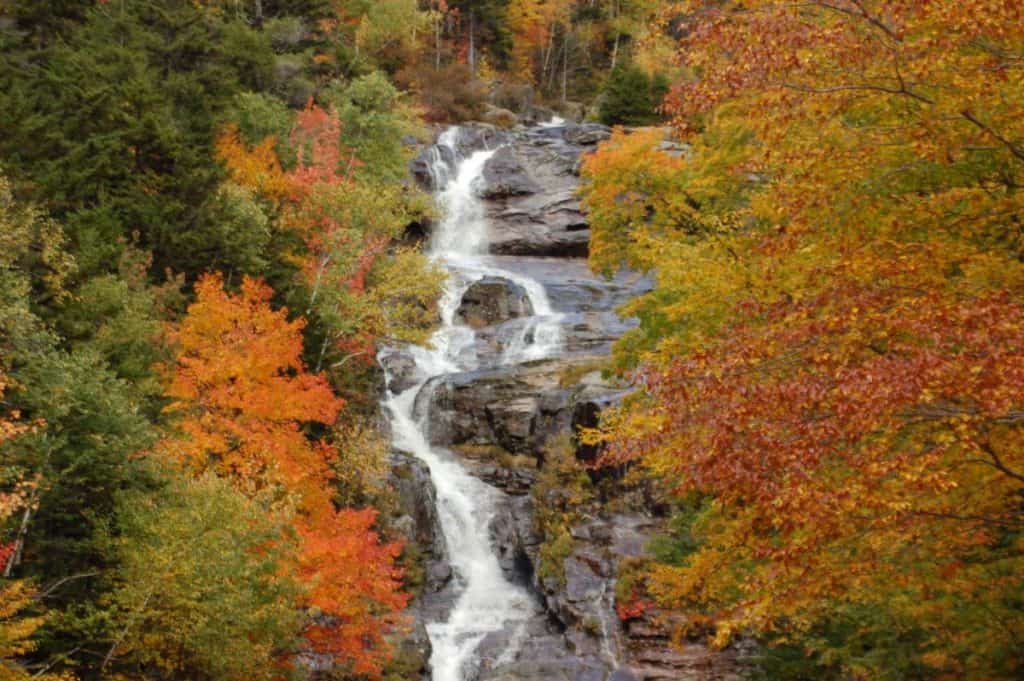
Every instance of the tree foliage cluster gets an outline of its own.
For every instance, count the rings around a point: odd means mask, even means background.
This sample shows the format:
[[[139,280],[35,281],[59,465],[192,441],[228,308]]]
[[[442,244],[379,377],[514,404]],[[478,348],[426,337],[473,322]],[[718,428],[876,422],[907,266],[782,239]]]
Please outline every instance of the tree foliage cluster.
[[[1024,489],[1024,323],[1020,185],[1024,176],[1023,8],[1016,2],[782,2],[666,2],[662,22],[675,28],[680,76],[666,100],[678,136],[689,145],[681,156],[665,154],[661,133],[616,134],[586,165],[585,201],[593,224],[592,266],[609,273],[624,263],[656,274],[657,288],[628,307],[642,323],[617,346],[617,362],[642,388],[590,438],[604,442],[606,461],[632,464],[675,489],[684,530],[646,578],[646,591],[664,606],[684,610],[693,626],[713,628],[716,644],[752,634],[764,642],[763,674],[771,679],[1014,679],[1024,673],[1024,542],[1020,499]]]
[[[0,9],[0,172],[0,678],[278,679],[304,676],[313,661],[354,679],[380,676],[405,603],[399,538],[379,517],[385,451],[374,425],[373,361],[378,341],[423,339],[434,323],[441,276],[416,250],[399,246],[405,226],[428,210],[425,197],[402,184],[412,137],[421,137],[420,110],[380,72],[405,60],[409,45],[402,12],[420,13],[414,3],[349,1],[77,0],[55,3],[13,2]]]

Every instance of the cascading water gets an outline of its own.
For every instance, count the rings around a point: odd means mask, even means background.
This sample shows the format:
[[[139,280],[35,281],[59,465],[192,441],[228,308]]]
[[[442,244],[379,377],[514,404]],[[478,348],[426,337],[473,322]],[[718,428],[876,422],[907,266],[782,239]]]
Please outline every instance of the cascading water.
[[[531,278],[493,266],[487,257],[488,223],[476,190],[485,166],[495,151],[476,151],[464,159],[458,151],[459,128],[451,128],[442,135],[434,152],[432,173],[442,218],[431,244],[430,255],[448,271],[449,281],[440,304],[442,324],[427,347],[410,348],[422,381],[401,393],[388,395],[386,405],[391,414],[394,446],[421,459],[429,468],[436,490],[439,516],[453,570],[457,577],[458,597],[446,620],[427,624],[433,651],[431,661],[434,681],[462,681],[473,664],[477,646],[488,633],[499,631],[522,632],[525,621],[535,613],[535,604],[527,591],[506,579],[490,540],[490,527],[501,492],[472,476],[451,453],[430,446],[427,429],[429,413],[417,418],[413,411],[417,396],[431,378],[478,367],[476,358],[471,352],[476,332],[453,321],[463,294],[474,281],[486,276],[505,278],[524,288],[535,313],[506,347],[497,361],[500,366],[559,355],[562,344],[561,316],[553,311],[543,286]],[[512,644],[504,656],[516,654]],[[513,644],[522,636],[512,635],[510,640]]]

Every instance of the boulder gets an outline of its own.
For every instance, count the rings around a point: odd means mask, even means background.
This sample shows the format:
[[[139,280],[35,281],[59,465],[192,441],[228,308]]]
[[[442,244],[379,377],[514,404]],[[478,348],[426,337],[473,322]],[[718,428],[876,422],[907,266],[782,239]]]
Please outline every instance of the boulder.
[[[394,394],[398,394],[419,384],[425,378],[410,353],[399,350],[388,350],[381,354],[379,362],[385,372],[387,379],[387,389]]]
[[[538,192],[540,188],[527,173],[513,147],[509,146],[503,146],[497,150],[484,166],[483,173],[483,184],[479,191],[480,195],[486,199],[491,199],[534,194]]]
[[[489,326],[516,318],[532,316],[534,312],[528,294],[522,287],[507,279],[487,276],[471,284],[464,293],[455,315],[457,321],[474,328],[479,328]]]
[[[583,146],[593,146],[611,137],[611,128],[602,124],[594,123],[586,123],[578,125],[567,126],[564,133],[564,137],[567,143]]]
[[[556,115],[555,111],[547,107],[534,105],[527,108],[519,117],[522,122],[527,125],[533,125],[547,122],[553,119]]]
[[[539,457],[544,443],[553,434],[570,426],[570,392],[560,386],[560,375],[573,363],[568,358],[511,367],[451,374],[431,379],[417,397],[416,412],[430,414],[429,439],[433,444],[496,447],[510,453]]]

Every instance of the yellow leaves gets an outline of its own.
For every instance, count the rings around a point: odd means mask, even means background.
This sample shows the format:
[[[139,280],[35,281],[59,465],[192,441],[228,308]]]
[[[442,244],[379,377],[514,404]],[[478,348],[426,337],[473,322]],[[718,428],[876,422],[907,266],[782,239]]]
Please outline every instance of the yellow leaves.
[[[33,604],[35,592],[26,580],[3,581],[0,585],[0,666],[4,666],[4,662],[34,650],[35,644],[30,638],[33,632],[41,626],[44,620],[42,617],[28,617],[18,615]]]

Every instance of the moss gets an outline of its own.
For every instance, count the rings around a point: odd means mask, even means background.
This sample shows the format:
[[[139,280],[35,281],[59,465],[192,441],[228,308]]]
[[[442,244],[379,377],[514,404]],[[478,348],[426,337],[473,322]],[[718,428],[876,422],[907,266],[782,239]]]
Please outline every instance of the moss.
[[[560,585],[565,586],[565,562],[572,553],[575,547],[575,543],[567,528],[559,528],[559,533],[553,539],[545,540],[540,547],[539,553],[540,557],[538,569],[538,575],[543,579],[555,579]]]
[[[413,647],[398,645],[393,656],[385,666],[382,672],[382,681],[407,681],[419,678],[426,667],[427,661],[421,651]]]
[[[570,434],[564,433],[548,440],[544,447],[544,464],[537,482],[532,489],[535,505],[535,524],[543,539],[539,552],[538,575],[543,578],[552,578],[565,585],[564,563],[576,547],[569,529],[585,516],[587,507],[593,502],[593,489],[590,479],[582,465],[575,458],[575,449]]]
[[[508,451],[500,447],[493,445],[457,444],[451,446],[451,449],[471,459],[485,459],[497,461],[504,457],[512,455]]]
[[[628,603],[635,599],[638,595],[646,593],[646,579],[651,563],[650,559],[638,557],[628,557],[621,561],[618,568],[618,575],[615,586],[616,603]]]
[[[559,386],[565,388],[577,386],[585,375],[598,371],[604,373],[608,367],[608,362],[605,360],[593,360],[567,366],[561,373],[559,377]]]

